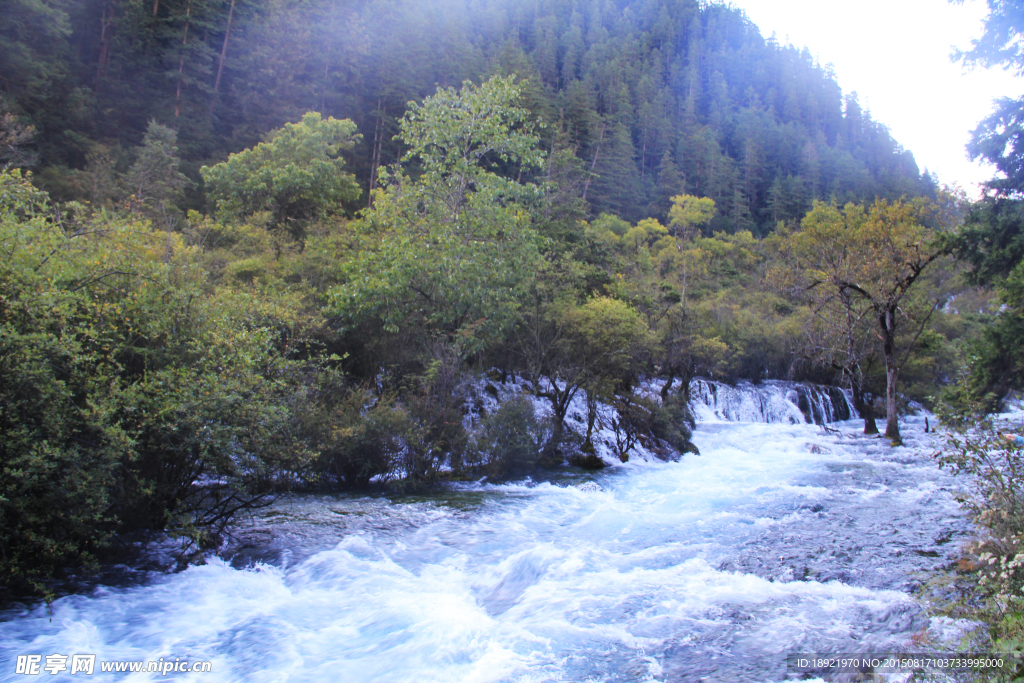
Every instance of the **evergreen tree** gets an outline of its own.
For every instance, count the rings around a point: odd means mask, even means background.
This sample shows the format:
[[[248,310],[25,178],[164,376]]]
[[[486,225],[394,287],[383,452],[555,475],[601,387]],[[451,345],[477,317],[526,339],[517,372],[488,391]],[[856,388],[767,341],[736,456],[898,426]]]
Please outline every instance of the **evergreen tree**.
[[[85,166],[93,144],[136,146],[152,119],[173,124],[187,169],[224,159],[309,110],[353,121],[366,137],[354,146],[348,169],[365,190],[377,188],[377,171],[402,157],[397,126],[410,101],[420,101],[440,86],[514,73],[523,80],[524,103],[536,121],[564,123],[570,145],[594,179],[584,188],[591,215],[612,209],[633,220],[665,207],[667,192],[687,191],[714,197],[721,207],[715,229],[771,231],[779,220],[798,221],[807,201],[767,202],[777,179],[793,178],[812,199],[867,200],[934,193],[909,154],[849,95],[845,99],[832,74],[807,52],[764,39],[738,9],[688,0],[580,0],[572,5],[546,0],[526,6],[516,0],[483,0],[479,2],[378,0],[360,5],[336,0],[277,0],[257,4],[215,0],[38,2],[14,1],[12,20],[0,27],[0,67],[10,112],[35,128],[48,185]],[[685,181],[685,188],[658,189],[658,168],[668,151]],[[545,148],[552,141],[542,128]]]
[[[657,180],[647,210],[647,215],[663,220],[667,220],[668,212],[672,205],[672,197],[679,194],[684,189],[684,182],[672,157],[670,152],[666,151],[662,156],[656,173]]]
[[[130,168],[124,178],[125,191],[129,196],[129,204],[134,212],[147,216],[166,229],[173,227],[178,221],[178,212],[174,203],[184,189],[191,184],[190,180],[179,171],[179,163],[176,132],[161,124],[151,121],[135,162]]]

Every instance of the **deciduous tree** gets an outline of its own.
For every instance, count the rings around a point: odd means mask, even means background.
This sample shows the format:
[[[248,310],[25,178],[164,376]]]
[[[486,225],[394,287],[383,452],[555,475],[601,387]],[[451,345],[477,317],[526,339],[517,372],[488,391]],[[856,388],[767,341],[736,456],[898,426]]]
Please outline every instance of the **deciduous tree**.
[[[345,263],[347,282],[329,292],[335,310],[352,321],[377,316],[387,333],[417,329],[433,337],[449,337],[467,351],[477,351],[490,339],[509,328],[538,254],[536,233],[531,226],[530,210],[541,197],[538,187],[516,181],[521,169],[538,168],[543,160],[526,111],[517,105],[519,90],[512,78],[495,77],[478,87],[467,81],[460,91],[444,87],[421,104],[412,103],[402,123],[401,140],[410,147],[405,162],[418,162],[420,173],[415,179],[400,167],[380,171],[380,184],[371,209],[354,227],[358,244],[355,252]]]
[[[200,169],[210,195],[225,218],[236,219],[261,211],[270,212],[276,225],[283,225],[294,234],[299,234],[308,222],[342,211],[346,203],[355,201],[361,192],[352,175],[344,171],[345,164],[341,155],[358,141],[355,124],[349,120],[325,119],[317,112],[307,112],[299,123],[290,123],[268,134],[265,141],[252,148],[230,156],[227,161]]]
[[[818,202],[802,222],[800,230],[789,236],[787,246],[792,287],[801,290],[821,316],[838,309],[848,318],[842,325],[843,333],[834,336],[835,341],[848,347],[846,353],[854,355],[853,344],[857,319],[871,315],[874,331],[880,343],[886,367],[886,397],[887,423],[885,436],[899,443],[897,387],[900,372],[917,337],[903,348],[899,348],[897,338],[900,325],[912,321],[921,332],[938,301],[914,301],[914,287],[927,267],[943,254],[928,230],[921,224],[928,211],[923,202],[892,202],[879,200],[868,208],[850,203],[841,209],[833,204]],[[850,357],[843,362],[847,365],[856,365]]]

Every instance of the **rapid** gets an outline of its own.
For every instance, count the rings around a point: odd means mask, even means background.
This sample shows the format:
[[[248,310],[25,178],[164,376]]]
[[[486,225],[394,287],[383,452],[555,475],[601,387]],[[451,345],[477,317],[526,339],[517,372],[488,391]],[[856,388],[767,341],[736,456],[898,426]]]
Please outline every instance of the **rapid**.
[[[834,422],[831,431],[805,421],[815,399],[802,407],[790,387],[772,385],[729,396],[709,384],[695,393],[699,423],[693,437],[702,454],[672,462],[634,461],[593,474],[567,473],[548,481],[460,484],[428,496],[297,496],[284,498],[243,525],[232,556],[172,574],[153,572],[132,586],[103,586],[41,606],[7,611],[0,618],[0,681],[27,680],[13,671],[17,655],[90,653],[102,660],[211,660],[212,673],[106,675],[111,680],[425,682],[660,681],[785,681],[787,654],[904,651],[942,624],[931,622],[912,593],[927,573],[950,562],[969,528],[952,496],[958,483],[929,457],[939,441],[924,432],[924,418],[910,417],[902,424],[907,446],[892,449],[883,439],[863,437],[858,420]],[[83,675],[42,675],[49,680],[79,680]]]

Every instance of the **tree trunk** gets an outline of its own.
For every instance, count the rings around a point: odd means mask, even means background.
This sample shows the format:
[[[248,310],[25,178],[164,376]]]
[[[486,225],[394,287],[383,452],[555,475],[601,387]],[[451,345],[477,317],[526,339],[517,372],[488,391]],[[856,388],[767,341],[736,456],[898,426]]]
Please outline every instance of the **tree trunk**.
[[[372,147],[372,153],[368,199],[368,206],[372,207],[373,203],[374,191],[377,186],[377,176],[380,165],[383,140],[384,110],[383,96],[381,94],[378,98],[373,146]]]
[[[113,31],[114,9],[112,5],[104,4],[102,11],[101,22],[100,49],[97,64],[97,68],[94,86],[94,91],[98,91],[109,59],[111,40],[111,35]]]
[[[596,449],[594,447],[592,439],[593,432],[597,416],[597,397],[593,390],[588,390],[586,395],[587,415],[587,430],[583,450],[588,453],[594,453]]]
[[[685,406],[689,407],[691,399],[691,382],[695,374],[693,367],[681,373],[680,379],[681,383],[678,394],[683,400]]]
[[[594,154],[591,166],[590,171],[584,184],[584,187],[581,198],[585,201],[593,173],[598,159],[606,128],[607,123],[603,122],[598,144]]]
[[[577,385],[570,385],[567,381],[565,391],[560,391],[557,386],[556,380],[551,379],[552,392],[534,394],[551,400],[553,410],[552,435],[543,452],[541,466],[557,466],[562,464],[562,455],[560,449],[564,432],[564,420],[573,397],[578,389]],[[535,388],[539,380],[539,374],[538,379],[534,384]]]
[[[851,383],[851,388],[853,396],[854,407],[864,420],[864,429],[863,433],[866,435],[875,435],[879,433],[874,414],[874,406],[865,399],[862,385],[858,380],[854,379]]]
[[[895,320],[896,310],[894,306],[890,306],[880,315],[879,320],[883,334],[883,351],[886,367],[886,400],[887,422],[885,437],[891,439],[894,445],[903,444],[899,431],[896,388],[899,372],[896,362],[895,343]]]
[[[670,371],[667,379],[660,392],[663,404],[668,398],[671,387],[675,379],[675,375],[674,371]]]
[[[564,427],[563,422],[556,418],[553,422],[551,437],[543,449],[539,462],[540,466],[551,467],[555,467],[562,464],[562,456],[559,447],[563,439]]]
[[[231,0],[224,39],[218,62],[218,67],[211,101],[210,110],[212,114],[219,90],[219,85],[221,81],[224,66],[233,17],[233,11],[235,4],[235,0]]]
[[[180,117],[183,74],[183,67],[185,59],[185,51],[187,46],[187,42],[190,23],[191,0],[187,5],[182,44],[182,49],[179,64],[174,117],[176,118]]]

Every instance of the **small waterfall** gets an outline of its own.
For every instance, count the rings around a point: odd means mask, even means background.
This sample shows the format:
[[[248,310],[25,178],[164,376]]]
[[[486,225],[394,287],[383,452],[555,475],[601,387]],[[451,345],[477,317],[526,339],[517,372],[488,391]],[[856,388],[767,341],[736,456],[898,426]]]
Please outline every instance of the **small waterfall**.
[[[698,421],[758,422],[792,424],[811,423],[820,425],[850,419],[858,415],[847,392],[836,387],[774,380],[755,385],[748,382],[741,382],[734,386],[707,379],[693,379],[690,384],[691,408]]]

